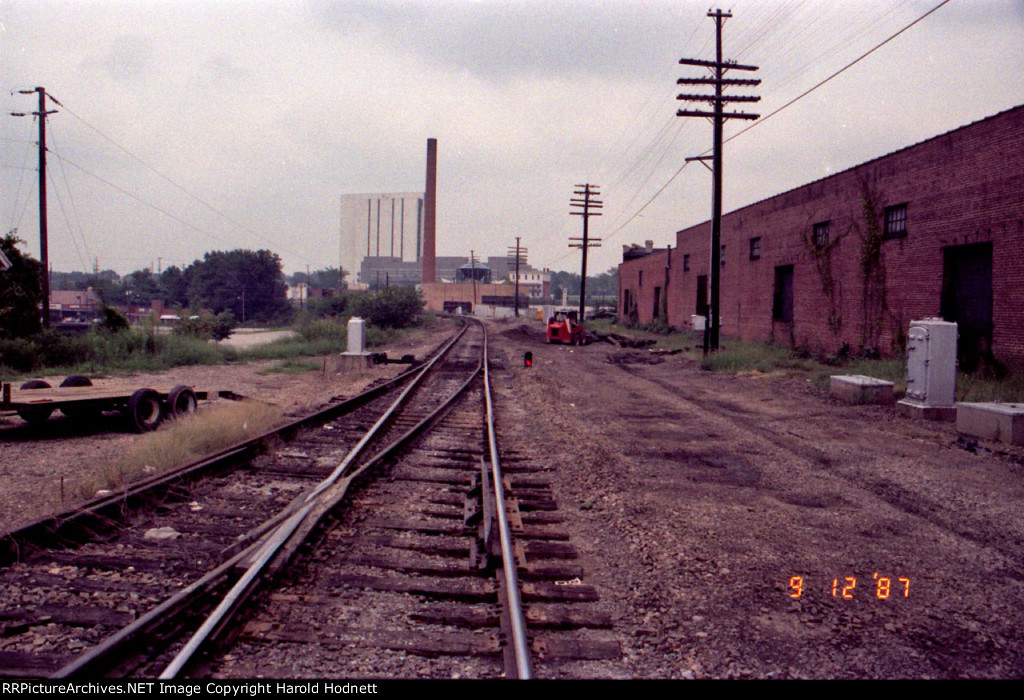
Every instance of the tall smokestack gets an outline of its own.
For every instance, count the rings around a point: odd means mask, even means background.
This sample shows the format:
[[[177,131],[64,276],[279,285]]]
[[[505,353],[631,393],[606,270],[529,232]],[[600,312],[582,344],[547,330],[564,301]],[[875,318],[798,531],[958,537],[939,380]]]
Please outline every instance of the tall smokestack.
[[[423,249],[422,260],[422,283],[436,283],[436,255],[435,251],[436,195],[437,143],[436,138],[428,138],[427,145],[426,179],[424,203]]]

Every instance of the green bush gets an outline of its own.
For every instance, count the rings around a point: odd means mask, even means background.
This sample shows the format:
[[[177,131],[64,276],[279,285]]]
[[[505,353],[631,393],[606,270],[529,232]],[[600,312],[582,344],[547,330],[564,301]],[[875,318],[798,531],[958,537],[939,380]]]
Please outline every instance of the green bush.
[[[342,293],[329,297],[315,298],[309,299],[307,305],[307,313],[315,318],[341,316],[345,314],[348,308],[348,297]]]
[[[363,318],[370,324],[379,328],[405,328],[414,324],[418,315],[425,303],[420,294],[413,288],[396,286],[387,288],[376,293],[354,296],[351,302],[353,315]]]
[[[38,349],[35,343],[25,338],[18,338],[8,340],[0,339],[0,366],[14,372],[31,372],[36,366],[36,360]]]
[[[174,335],[190,337],[202,340],[222,340],[228,338],[237,324],[234,314],[230,311],[224,311],[214,316],[192,314],[187,316],[184,312],[179,318],[179,324],[173,328]]]
[[[37,347],[37,367],[43,367],[78,364],[87,360],[92,356],[91,342],[90,338],[96,334],[92,332],[83,336],[69,334],[56,330],[48,329],[34,336],[33,340]]]

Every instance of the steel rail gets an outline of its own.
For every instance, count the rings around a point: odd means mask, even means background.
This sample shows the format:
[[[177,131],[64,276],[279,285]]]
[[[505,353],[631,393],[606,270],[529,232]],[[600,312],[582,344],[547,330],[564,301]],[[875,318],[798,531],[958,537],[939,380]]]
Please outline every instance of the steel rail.
[[[262,531],[252,544],[238,551],[222,564],[145,613],[129,625],[103,640],[100,644],[74,659],[50,676],[54,678],[65,678],[86,673],[99,673],[102,665],[142,635],[150,633],[171,617],[185,612],[193,602],[226,584],[232,570],[253,560],[260,558],[281,526],[282,521],[291,522],[297,509],[305,516],[314,503],[302,507],[303,500],[302,495],[255,530]],[[426,365],[409,370],[383,384],[337,405],[332,406],[219,452],[213,457],[201,459],[175,470],[173,476],[178,477],[205,467],[210,463],[245,452],[256,443],[288,431],[296,431],[313,423],[315,418],[327,415],[325,419],[348,412],[340,409],[342,405],[357,407],[377,397],[399,383],[413,376],[411,384],[396,401],[402,401],[429,368],[448,352],[464,334],[468,326],[464,325],[462,329],[438,350]],[[92,508],[75,511],[74,515],[94,513],[96,507],[126,500],[128,493],[137,489],[127,489],[123,494],[96,500]],[[59,521],[56,517],[33,524],[36,528],[46,522]],[[378,419],[373,428],[382,425],[382,419]],[[363,449],[364,440],[354,449]],[[163,474],[160,480],[165,481],[169,477]]]
[[[116,521],[118,514],[123,513],[129,501],[137,500],[161,487],[166,487],[189,477],[221,469],[250,457],[267,442],[279,436],[293,434],[304,428],[321,423],[346,414],[386,393],[415,375],[423,366],[418,366],[402,373],[386,382],[338,403],[331,405],[256,436],[239,442],[166,472],[133,482],[120,492],[96,498],[68,511],[42,518],[0,535],[0,565],[11,559],[18,561],[21,555],[20,543],[43,537],[62,537],[70,543],[82,538],[74,536],[73,528],[89,533],[91,524]],[[447,345],[434,354],[439,354],[447,350]]]
[[[504,490],[497,446],[493,405],[490,381],[486,327],[484,333],[484,391],[486,407],[488,440],[495,493],[495,501],[498,519],[505,584],[504,588],[508,606],[513,647],[516,664],[517,679],[527,680],[532,678],[532,664],[526,632],[526,626],[516,568],[516,563],[508,520],[504,503]]]
[[[284,544],[294,541],[301,527],[302,531],[297,539],[302,542],[323,516],[340,501],[352,480],[395,450],[421,426],[449,406],[454,399],[461,394],[480,370],[479,365],[470,378],[444,404],[402,437],[352,474],[346,474],[351,466],[392,415],[406,402],[407,398],[429,372],[466,332],[467,325],[447,346],[422,368],[397,399],[331,473],[304,499],[302,507],[266,537],[259,549],[251,549],[250,565],[217,606],[160,675],[159,679],[173,679],[178,675],[218,629],[222,628],[252,593],[260,577]],[[275,570],[279,570],[287,561],[279,562]],[[285,548],[294,554],[296,546]],[[335,486],[341,486],[341,494],[336,492]],[[306,521],[312,512],[312,522]],[[486,330],[484,330],[486,355]],[[286,560],[291,554],[285,552]]]

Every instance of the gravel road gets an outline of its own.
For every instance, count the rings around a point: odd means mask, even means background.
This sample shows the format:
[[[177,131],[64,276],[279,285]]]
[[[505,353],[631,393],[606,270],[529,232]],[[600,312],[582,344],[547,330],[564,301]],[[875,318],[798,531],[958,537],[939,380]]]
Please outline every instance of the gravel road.
[[[496,346],[505,353],[507,371],[499,395],[499,429],[514,429],[526,448],[558,465],[560,505],[579,527],[577,547],[589,557],[587,582],[597,585],[616,622],[625,653],[621,663],[564,667],[565,676],[685,678],[1007,678],[1024,676],[1024,449],[984,443],[973,453],[958,446],[953,425],[914,421],[897,416],[891,407],[848,406],[831,399],[802,379],[754,374],[735,376],[702,372],[693,362],[623,351],[602,343],[578,348],[545,345],[540,325],[495,324]],[[523,369],[522,353],[534,352],[534,367]]]

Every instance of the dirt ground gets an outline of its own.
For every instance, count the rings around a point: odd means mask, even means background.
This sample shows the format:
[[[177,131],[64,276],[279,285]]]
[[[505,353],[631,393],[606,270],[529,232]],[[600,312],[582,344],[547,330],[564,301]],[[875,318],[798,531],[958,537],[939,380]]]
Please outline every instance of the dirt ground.
[[[579,348],[545,345],[541,325],[493,323],[492,342],[504,355],[505,372],[498,372],[499,433],[518,450],[546,458],[556,468],[559,506],[575,529],[588,575],[614,619],[625,656],[619,664],[565,666],[564,676],[647,678],[1018,678],[1024,676],[1024,450],[986,442],[970,451],[959,445],[953,425],[905,419],[890,407],[843,405],[799,378],[753,374],[738,376],[707,373],[691,362],[597,344]],[[533,351],[534,366],[523,368],[523,352]]]
[[[583,559],[585,582],[597,586],[622,645],[621,661],[567,664],[558,671],[562,677],[661,678],[1018,678],[1024,676],[1024,451],[991,442],[965,450],[952,425],[905,419],[891,408],[841,405],[800,378],[751,374],[736,376],[703,372],[692,362],[597,344],[579,348],[545,345],[541,326],[510,321],[491,323],[499,426],[503,448],[542,458],[553,466],[557,500]],[[46,436],[25,428],[17,417],[0,417],[0,532],[59,504],[60,477],[71,479],[125,450],[138,437],[121,429],[76,433],[69,421],[55,420]],[[329,373],[262,374],[271,362],[239,366],[201,367],[117,379],[135,385],[193,384],[202,388],[226,388],[278,404],[287,412],[301,412],[339,394],[350,394],[397,365],[347,377]],[[435,328],[388,352],[420,354],[436,345],[445,329]],[[527,349],[535,354],[533,367],[524,369],[522,357]]]
[[[107,414],[96,424],[84,425],[63,417],[58,410],[46,423],[31,427],[14,414],[0,414],[0,533],[49,514],[70,508],[74,485],[124,452],[139,438],[117,414]],[[321,369],[294,374],[268,371],[282,361],[273,360],[234,365],[182,367],[162,372],[91,378],[95,386],[134,389],[147,386],[164,392],[180,383],[211,392],[226,390],[278,406],[285,416],[297,416],[323,405],[336,396],[351,396],[379,378],[393,376],[407,369],[407,365],[389,364],[342,374],[336,374],[334,358],[304,358],[321,364]],[[449,322],[439,321],[431,327],[412,331],[400,342],[388,347],[373,349],[395,359],[409,353],[419,358],[432,351],[453,328]],[[45,377],[55,387],[62,377]]]

